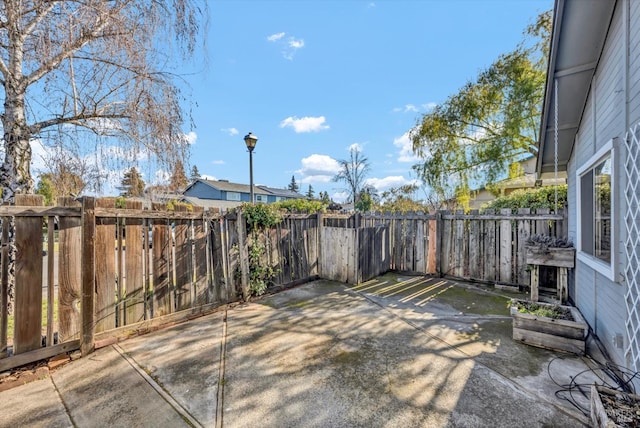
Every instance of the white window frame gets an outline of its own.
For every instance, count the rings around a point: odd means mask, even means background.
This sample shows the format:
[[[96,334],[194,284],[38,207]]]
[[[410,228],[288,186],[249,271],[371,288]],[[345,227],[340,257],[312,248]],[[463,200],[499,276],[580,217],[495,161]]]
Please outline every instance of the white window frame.
[[[266,195],[254,194],[255,202],[266,203],[267,203],[267,195]]]
[[[241,194],[238,192],[231,192],[227,191],[226,194],[226,200],[231,201],[241,201]]]
[[[616,278],[617,252],[616,241],[618,226],[615,220],[617,211],[616,196],[617,189],[616,170],[616,151],[614,145],[615,139],[611,139],[583,164],[584,165],[576,170],[576,194],[577,242],[577,259],[608,278],[614,282]],[[587,172],[591,171],[603,160],[610,155],[611,160],[611,228],[610,245],[611,251],[609,263],[590,254],[582,251],[582,216],[580,211],[581,207],[582,186],[581,181],[582,176]]]

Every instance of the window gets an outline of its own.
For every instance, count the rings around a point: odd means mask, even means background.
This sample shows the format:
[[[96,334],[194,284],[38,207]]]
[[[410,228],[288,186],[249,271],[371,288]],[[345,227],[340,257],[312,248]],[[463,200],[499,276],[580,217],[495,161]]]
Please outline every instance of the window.
[[[261,202],[266,203],[267,201],[267,196],[265,195],[255,195],[255,202]]]
[[[230,201],[239,201],[241,200],[241,196],[240,193],[236,192],[227,192],[226,195],[227,195],[226,199]]]
[[[613,279],[613,268],[614,264],[612,259],[613,225],[612,221],[613,215],[613,209],[612,196],[614,192],[615,183],[613,173],[614,158],[613,141],[610,141],[581,168],[577,171],[578,197],[578,255],[582,261],[586,263],[596,270]]]

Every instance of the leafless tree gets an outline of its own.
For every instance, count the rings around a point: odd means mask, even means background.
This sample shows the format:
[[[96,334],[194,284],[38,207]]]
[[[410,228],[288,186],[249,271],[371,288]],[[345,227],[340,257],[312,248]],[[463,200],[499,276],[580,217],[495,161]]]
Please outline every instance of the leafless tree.
[[[39,139],[46,145],[59,144],[73,140],[74,144],[89,145],[94,142],[93,152],[116,140],[120,149],[141,154],[169,166],[177,159],[184,158],[188,150],[181,127],[184,121],[181,104],[184,99],[175,72],[180,61],[191,56],[197,44],[207,12],[206,2],[194,0],[0,0],[0,79],[3,107],[0,113],[3,129],[4,162],[0,170],[0,183],[3,201],[12,200],[15,193],[33,193],[34,183],[30,172],[32,140]]]
[[[336,175],[331,179],[335,182],[343,182],[347,185],[349,194],[350,201],[357,204],[357,198],[364,186],[366,177],[369,171],[369,165],[368,158],[363,156],[360,149],[355,145],[350,148],[350,158],[347,160],[339,160],[340,169]]]

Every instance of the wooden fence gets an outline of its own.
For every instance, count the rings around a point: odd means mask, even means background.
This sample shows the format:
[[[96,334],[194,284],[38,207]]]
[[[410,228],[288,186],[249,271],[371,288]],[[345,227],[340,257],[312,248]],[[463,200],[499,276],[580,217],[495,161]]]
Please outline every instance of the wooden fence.
[[[347,257],[344,248],[351,248],[342,240],[349,239],[339,233],[340,227],[344,230],[360,230],[372,227],[385,227],[388,231],[389,270],[437,275],[493,283],[529,286],[529,274],[525,260],[527,238],[534,233],[561,237],[567,235],[567,223],[563,210],[554,215],[547,209],[520,209],[514,213],[509,209],[497,210],[486,210],[480,214],[476,209],[466,214],[462,211],[441,211],[434,214],[414,213],[397,214],[389,213],[378,213],[327,215],[323,217],[323,229],[335,228],[330,237],[338,244],[331,250],[340,252],[340,257],[322,254],[334,264],[333,271],[345,268],[335,264],[342,260],[351,263],[351,258]],[[379,257],[376,251],[370,252],[371,244],[360,243],[356,250],[362,256],[369,252],[375,255],[369,258]],[[365,280],[366,274],[354,272],[346,276],[355,280]],[[366,265],[365,261],[361,259],[360,265]],[[336,278],[342,281],[343,275]]]
[[[125,208],[116,208],[116,198],[60,199],[57,207],[43,207],[41,196],[16,196],[16,206],[0,206],[2,230],[0,305],[0,371],[79,348],[84,355],[118,337],[147,331],[162,325],[206,313],[224,304],[241,300],[249,296],[249,236],[241,212],[222,214],[178,207],[172,212],[162,205],[154,205],[151,210],[142,210],[139,202],[127,201]],[[520,210],[516,215],[506,211],[482,213],[440,212],[433,214],[287,214],[281,223],[256,237],[264,248],[261,261],[274,269],[274,283],[285,285],[320,277],[353,283],[365,281],[389,270],[439,275],[500,283],[528,285],[529,277],[524,260],[526,237],[535,232],[561,236],[567,233],[562,215]],[[15,297],[12,315],[8,310],[9,223],[12,218],[15,226]]]

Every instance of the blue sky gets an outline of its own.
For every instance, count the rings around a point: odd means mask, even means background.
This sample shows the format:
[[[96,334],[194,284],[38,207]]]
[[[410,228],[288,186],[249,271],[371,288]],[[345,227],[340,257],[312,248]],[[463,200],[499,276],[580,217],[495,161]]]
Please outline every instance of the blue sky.
[[[342,201],[344,185],[330,181],[336,170],[336,159],[348,159],[350,146],[357,143],[371,164],[370,183],[381,191],[413,180],[411,166],[415,163],[406,134],[429,107],[444,101],[500,55],[516,47],[526,26],[541,12],[552,7],[552,0],[493,0],[335,1],[323,0],[279,1],[259,0],[220,0],[210,3],[209,31],[206,44],[206,66],[199,60],[186,77],[192,91],[194,129],[191,162],[205,176],[249,184],[248,154],[242,136],[252,131],[259,139],[254,155],[254,182],[274,187],[286,187],[293,174],[304,193],[310,183],[316,193],[326,191],[337,201]]]

